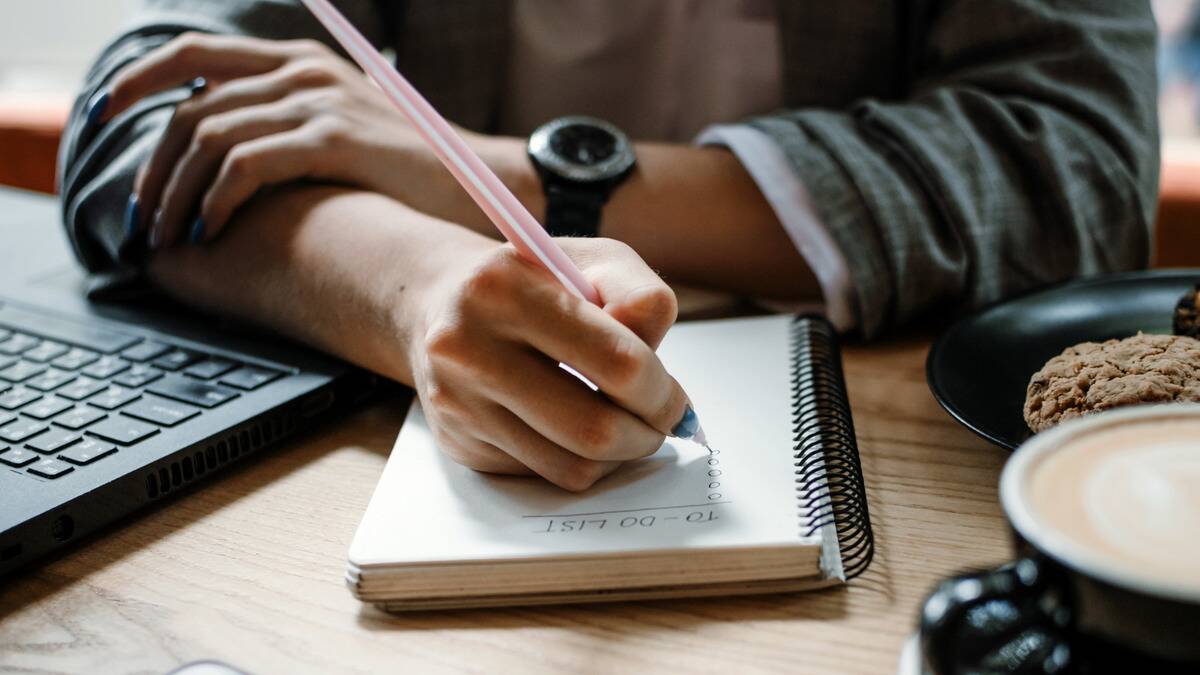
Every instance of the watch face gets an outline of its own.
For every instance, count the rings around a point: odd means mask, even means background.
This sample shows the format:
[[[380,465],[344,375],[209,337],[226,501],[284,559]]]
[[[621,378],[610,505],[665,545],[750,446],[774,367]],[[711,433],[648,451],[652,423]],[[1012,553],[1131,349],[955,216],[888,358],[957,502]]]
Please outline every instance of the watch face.
[[[543,167],[563,177],[582,182],[604,181],[619,176],[630,169],[634,162],[632,149],[626,136],[613,125],[595,118],[576,116],[556,119],[544,125],[534,132],[529,141],[529,153]]]
[[[616,148],[617,140],[611,133],[597,126],[575,123],[560,128],[550,135],[550,148],[554,153],[570,162],[583,166],[593,166],[602,162],[612,156]]]

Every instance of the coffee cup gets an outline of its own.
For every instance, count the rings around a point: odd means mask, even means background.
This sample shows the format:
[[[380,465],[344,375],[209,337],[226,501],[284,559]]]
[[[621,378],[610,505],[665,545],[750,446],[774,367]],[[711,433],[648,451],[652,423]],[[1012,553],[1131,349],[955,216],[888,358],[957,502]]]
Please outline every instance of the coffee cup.
[[[999,496],[1013,536],[1015,559],[997,568],[955,576],[941,582],[924,603],[920,619],[921,656],[926,673],[1200,673],[1200,404],[1167,404],[1115,410],[1074,420],[1034,436],[1015,451],[1002,472]]]

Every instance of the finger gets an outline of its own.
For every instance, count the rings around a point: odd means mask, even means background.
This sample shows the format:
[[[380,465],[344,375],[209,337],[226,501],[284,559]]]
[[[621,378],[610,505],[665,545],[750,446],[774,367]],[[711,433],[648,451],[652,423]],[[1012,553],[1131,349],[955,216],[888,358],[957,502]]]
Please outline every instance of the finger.
[[[240,144],[288,131],[303,124],[303,120],[291,107],[278,103],[239,109],[206,118],[200,122],[187,150],[173,168],[170,176],[162,191],[160,207],[154,213],[151,236],[152,248],[167,247],[185,235],[199,243],[207,230],[202,219],[189,221],[189,217],[196,213],[200,199],[231,151]]]
[[[118,73],[108,88],[105,109],[97,117],[103,120],[109,119],[145,96],[170,88],[197,77],[203,77],[212,83],[220,83],[235,78],[264,73],[279,67],[296,52],[294,44],[244,36],[214,35],[199,33],[185,33],[147,54]]]
[[[288,80],[273,71],[267,74],[237,80],[197,95],[177,106],[172,118],[150,157],[139,172],[135,182],[134,194],[138,195],[138,205],[143,220],[148,219],[161,205],[161,193],[174,168],[193,140],[196,127],[204,119],[229,111],[277,101],[289,92]],[[134,229],[140,229],[144,222],[137,222]]]
[[[561,238],[560,241],[571,257],[582,264],[584,274],[593,284],[601,298],[601,305],[607,313],[629,328],[653,349],[657,348],[678,316],[678,304],[674,292],[637,254],[632,248],[620,242],[600,239]]]
[[[535,475],[533,471],[510,455],[491,444],[462,434],[443,429],[438,440],[438,447],[459,464],[479,472],[508,475]]]
[[[306,177],[317,178],[325,177],[324,162],[328,160],[328,149],[324,148],[320,135],[302,126],[290,131],[260,138],[238,145],[226,156],[201,203],[200,212],[204,228],[199,241],[211,240],[223,230],[234,212],[264,186],[291,181]]]
[[[528,282],[517,286],[519,294],[520,320],[507,324],[515,338],[523,340],[542,353],[577,370],[619,405],[664,434],[671,434],[679,423],[689,405],[687,396],[678,383],[667,371],[652,349],[631,330],[600,309],[569,293],[545,274],[530,274]]]
[[[485,367],[492,371],[481,380],[495,400],[516,415],[532,429],[556,444],[580,456],[595,460],[631,460],[651,455],[662,445],[664,435],[602,395],[589,389],[575,377],[538,355],[513,349],[509,356],[488,360]]]
[[[509,411],[499,406],[493,406],[488,412],[491,423],[482,425],[479,431],[480,438],[505,452],[536,473],[552,483],[572,492],[585,490],[620,466],[621,462],[589,460],[572,453],[542,436]]]

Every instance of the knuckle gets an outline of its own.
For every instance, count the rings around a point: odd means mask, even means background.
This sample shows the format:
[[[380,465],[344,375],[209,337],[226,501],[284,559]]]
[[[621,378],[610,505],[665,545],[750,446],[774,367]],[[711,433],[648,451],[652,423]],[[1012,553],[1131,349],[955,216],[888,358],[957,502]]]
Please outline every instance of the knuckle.
[[[589,414],[577,427],[575,436],[582,452],[588,457],[599,459],[605,457],[611,453],[617,436],[617,419],[615,414],[605,409],[601,409],[593,414]]]
[[[225,174],[234,179],[241,179],[253,175],[255,158],[253,153],[239,146],[230,151],[225,160],[223,169]]]
[[[337,146],[352,142],[353,130],[343,123],[338,117],[331,117],[322,121],[315,123],[314,131],[318,139],[324,144],[328,146]]]
[[[517,278],[518,270],[514,265],[510,256],[501,253],[491,255],[474,269],[467,277],[462,286],[462,301],[465,308],[481,307],[485,309],[505,302],[518,287]]]
[[[605,358],[607,364],[606,375],[614,386],[623,389],[636,384],[643,373],[646,361],[645,354],[648,348],[633,336],[621,334],[612,339],[606,351]]]
[[[185,62],[190,62],[195,60],[199,55],[203,47],[203,43],[207,38],[203,33],[195,32],[184,32],[172,40],[169,46],[172,58]]]
[[[310,38],[305,38],[289,41],[290,46],[298,53],[312,56],[328,54],[329,51],[326,45],[317,40]]]
[[[555,481],[560,487],[572,492],[580,492],[589,488],[597,482],[604,474],[604,466],[599,462],[582,458],[570,458]]]
[[[656,326],[664,328],[674,324],[678,316],[678,300],[673,290],[665,284],[656,284],[639,291],[634,299],[634,303],[641,315],[653,322]]]
[[[193,137],[193,145],[202,152],[210,153],[218,150],[223,145],[227,132],[226,125],[217,119],[210,117],[202,120],[196,125]]]
[[[461,363],[469,359],[472,349],[470,337],[470,333],[460,321],[444,321],[436,324],[429,329],[425,337],[425,346],[426,352],[435,366],[448,363]],[[431,385],[429,390],[444,393],[445,388],[435,385]]]
[[[334,75],[327,63],[316,59],[308,59],[298,63],[291,68],[288,74],[289,80],[295,85],[302,87],[312,87],[327,84],[334,80]]]

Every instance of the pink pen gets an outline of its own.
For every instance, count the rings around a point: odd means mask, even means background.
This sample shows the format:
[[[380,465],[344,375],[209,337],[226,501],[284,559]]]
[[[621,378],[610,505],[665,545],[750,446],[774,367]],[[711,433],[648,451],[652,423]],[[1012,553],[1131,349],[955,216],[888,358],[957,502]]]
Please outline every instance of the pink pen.
[[[453,128],[432,106],[369,42],[328,0],[301,0],[348,53],[378,85],[410,122],[439,159],[510,243],[525,257],[540,264],[555,276],[565,287],[593,304],[599,304],[600,299],[596,291],[569,257],[494,173],[466,144]],[[706,445],[706,438],[693,409],[689,407],[672,434]]]

